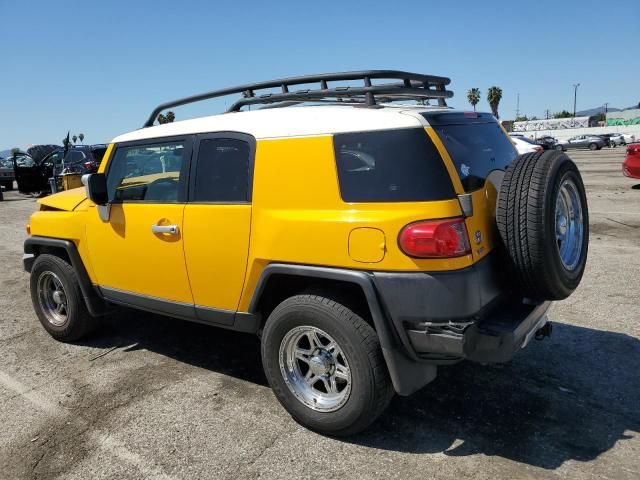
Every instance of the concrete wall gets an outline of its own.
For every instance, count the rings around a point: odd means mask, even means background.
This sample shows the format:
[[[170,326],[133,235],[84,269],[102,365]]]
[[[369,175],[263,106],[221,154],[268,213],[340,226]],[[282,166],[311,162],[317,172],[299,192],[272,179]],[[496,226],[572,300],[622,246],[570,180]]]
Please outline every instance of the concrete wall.
[[[528,137],[532,135],[536,138],[548,135],[560,140],[565,140],[578,135],[614,133],[620,133],[631,134],[635,136],[636,141],[640,142],[640,125],[631,125],[629,126],[617,126],[597,127],[577,128],[565,129],[543,130],[519,132]]]

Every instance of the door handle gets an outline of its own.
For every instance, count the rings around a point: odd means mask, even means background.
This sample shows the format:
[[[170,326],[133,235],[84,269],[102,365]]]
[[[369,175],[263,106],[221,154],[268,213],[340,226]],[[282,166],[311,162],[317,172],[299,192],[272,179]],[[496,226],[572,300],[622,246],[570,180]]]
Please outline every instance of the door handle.
[[[169,234],[174,235],[178,234],[179,230],[179,229],[178,225],[160,225],[154,224],[150,227],[153,233],[162,234]]]

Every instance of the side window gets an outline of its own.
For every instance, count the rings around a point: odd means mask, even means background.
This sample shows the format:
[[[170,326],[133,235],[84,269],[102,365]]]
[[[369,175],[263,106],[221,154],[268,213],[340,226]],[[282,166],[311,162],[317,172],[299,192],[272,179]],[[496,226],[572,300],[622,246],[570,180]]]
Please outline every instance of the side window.
[[[84,160],[85,156],[83,152],[79,151],[72,151],[70,160],[72,163],[76,163]],[[65,161],[69,161],[68,159]]]
[[[140,146],[118,147],[107,174],[107,184],[109,200],[116,203],[132,201],[140,201],[160,203],[174,203],[178,201],[178,194],[183,162],[189,159],[183,159],[185,148],[185,141],[151,144]]]
[[[196,202],[246,202],[250,200],[250,146],[246,141],[230,138],[215,138],[200,140],[195,177],[195,186],[190,200]]]

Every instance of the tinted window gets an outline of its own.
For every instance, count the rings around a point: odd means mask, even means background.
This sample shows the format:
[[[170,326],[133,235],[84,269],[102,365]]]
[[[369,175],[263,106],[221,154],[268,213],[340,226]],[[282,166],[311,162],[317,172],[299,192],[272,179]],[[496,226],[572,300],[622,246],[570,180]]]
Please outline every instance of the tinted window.
[[[249,187],[250,150],[249,143],[240,140],[227,138],[201,139],[198,153],[194,192],[191,199],[196,202],[244,202],[249,201]]]
[[[384,202],[423,201],[449,199],[455,197],[452,184],[443,162],[435,147],[423,128],[338,134],[333,137],[341,194],[344,202]]]
[[[493,120],[486,121],[482,118],[466,119],[458,114],[449,114],[453,124],[447,124],[447,114],[441,114],[436,117],[425,116],[441,139],[451,158],[457,170],[466,193],[482,187],[486,178],[490,172],[497,169],[504,170],[517,156],[517,152],[512,144],[498,124]],[[515,137],[525,140],[521,137]]]
[[[110,201],[118,202],[135,201],[142,201],[162,203],[177,202],[178,198],[178,191],[185,148],[184,142],[174,142],[147,145],[143,146],[121,147],[117,148],[107,176],[107,187]]]
[[[71,151],[70,153],[65,160],[65,161],[74,163],[82,161],[86,158],[83,152],[75,150],[76,151]]]

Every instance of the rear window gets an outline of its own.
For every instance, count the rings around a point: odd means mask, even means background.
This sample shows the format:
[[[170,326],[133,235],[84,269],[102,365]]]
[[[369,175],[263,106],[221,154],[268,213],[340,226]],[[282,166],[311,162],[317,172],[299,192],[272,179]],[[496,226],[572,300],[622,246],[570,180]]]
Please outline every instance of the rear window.
[[[504,170],[517,156],[517,151],[493,117],[487,114],[463,114],[456,112],[424,115],[439,136],[448,152],[457,170],[466,193],[482,187],[487,176],[495,169]]]
[[[342,200],[346,202],[411,202],[440,200],[454,198],[455,194],[449,175],[437,150],[423,128],[337,134],[333,138]]]

